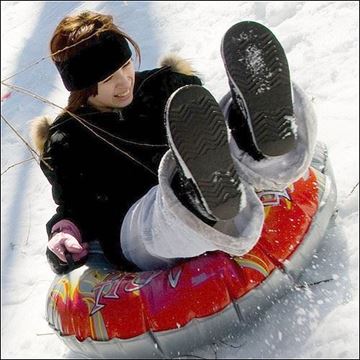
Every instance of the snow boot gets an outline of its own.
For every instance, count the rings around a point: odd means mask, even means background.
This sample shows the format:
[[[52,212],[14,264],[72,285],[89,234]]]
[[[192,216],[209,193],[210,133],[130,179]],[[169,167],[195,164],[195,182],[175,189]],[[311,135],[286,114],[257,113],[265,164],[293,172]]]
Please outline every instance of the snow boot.
[[[280,156],[290,151],[295,146],[296,134],[296,126],[293,108],[290,75],[287,59],[283,48],[272,32],[264,26],[258,23],[250,21],[245,21],[233,25],[224,35],[221,46],[221,53],[231,89],[233,100],[243,117],[239,117],[239,122],[246,120],[252,139],[257,150],[265,156]]]
[[[177,160],[177,170],[171,182],[171,187],[176,195],[178,199],[182,204],[185,207],[205,223],[210,226],[214,226],[217,222],[215,218],[210,215],[206,210],[205,206],[199,200],[201,196],[196,188],[193,184],[192,180],[186,178]]]
[[[218,104],[211,94],[203,87],[196,85],[187,85],[174,92],[168,100],[165,111],[167,135],[169,140],[169,144],[179,166],[179,172],[177,180],[178,185],[173,188],[178,197],[187,203],[188,207],[201,218],[205,217],[209,221],[227,220],[236,216],[240,212],[241,192],[241,183],[236,171],[230,152],[226,123]],[[175,189],[181,188],[180,192]]]

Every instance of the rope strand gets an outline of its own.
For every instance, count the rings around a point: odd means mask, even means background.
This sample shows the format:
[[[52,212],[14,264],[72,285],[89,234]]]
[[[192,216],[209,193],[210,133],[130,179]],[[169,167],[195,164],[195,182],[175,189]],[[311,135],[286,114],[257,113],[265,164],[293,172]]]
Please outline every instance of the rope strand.
[[[47,56],[45,56],[27,66],[21,70],[13,74],[2,80],[0,81],[2,82],[6,81],[12,78],[38,64],[42,61],[47,59],[60,53],[64,51],[74,47],[83,42],[91,38],[97,34],[106,30],[103,25],[102,27],[97,30],[96,32],[89,36],[79,41],[78,42],[63,48]]]
[[[22,141],[30,151],[33,156],[34,156],[34,154],[41,160],[39,161],[43,161],[46,166],[51,170],[53,170],[51,166],[47,163],[41,157],[28,143],[19,133],[5,118],[1,113],[1,117],[2,119],[12,130]]]
[[[32,160],[34,160],[34,159],[32,156],[31,158],[24,160],[9,166],[8,168],[1,173],[1,176],[5,174],[7,171],[16,166]]]
[[[132,160],[139,165],[143,167],[152,174],[157,177],[157,173],[152,170],[144,164],[135,158],[106,139],[94,131],[90,126],[86,124],[86,120],[62,107],[48,100],[37,94],[36,94],[29,90],[15,85],[6,83],[4,81],[0,82],[5,86],[9,87],[18,92],[23,93],[43,102],[53,106],[62,110],[67,113],[73,117],[78,121],[86,128],[106,143]],[[24,139],[21,139],[37,154],[42,162],[44,160],[26,143]],[[20,135],[16,132],[20,137]]]
[[[90,126],[106,134],[107,135],[112,137],[125,143],[131,144],[134,145],[149,147],[168,147],[168,145],[166,144],[154,144],[142,143],[130,140],[125,139],[112,134],[109,132],[95,125],[88,122],[83,118],[81,119]]]
[[[94,33],[87,37],[71,45],[65,47],[47,56],[45,56],[27,66],[21,70],[9,76],[1,81],[1,84],[19,92],[23,93],[41,101],[56,107],[67,113],[73,117],[89,130],[102,140],[124,155],[128,157],[136,163],[144,168],[157,177],[157,173],[152,170],[144,164],[126,152],[110,142],[90,128],[92,127],[104,133],[125,143],[136,145],[152,147],[168,147],[164,144],[153,144],[141,143],[125,139],[114,135],[88,122],[84,119],[59,106],[36,94],[28,90],[18,86],[6,83],[6,81],[12,78],[38,64],[42,61],[54,56],[64,51],[74,47],[83,42],[88,40],[103,31],[107,31],[104,25]],[[3,119],[22,140],[31,151],[35,153],[41,161],[43,161],[51,170],[51,168],[40,156],[35,150],[31,148],[15,129],[9,124],[2,115]]]

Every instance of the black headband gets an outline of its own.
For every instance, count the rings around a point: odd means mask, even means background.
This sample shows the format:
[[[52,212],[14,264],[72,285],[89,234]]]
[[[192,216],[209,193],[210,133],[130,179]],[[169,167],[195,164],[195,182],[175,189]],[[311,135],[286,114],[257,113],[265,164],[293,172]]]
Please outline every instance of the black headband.
[[[77,54],[64,61],[54,61],[59,72],[63,82],[67,90],[71,91],[84,89],[105,79],[127,62],[131,57],[132,53],[125,37],[117,33],[109,31],[100,32],[98,37],[95,41],[91,41],[88,46],[79,50]]]

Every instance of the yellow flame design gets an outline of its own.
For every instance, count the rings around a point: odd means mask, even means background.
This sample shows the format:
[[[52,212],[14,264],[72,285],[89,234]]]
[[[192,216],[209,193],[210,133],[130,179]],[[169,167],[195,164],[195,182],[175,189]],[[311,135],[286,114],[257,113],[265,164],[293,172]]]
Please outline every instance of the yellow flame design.
[[[260,258],[252,254],[246,254],[247,258],[242,257],[236,257],[234,258],[238,265],[241,266],[248,267],[254,269],[258,271],[266,277],[269,273],[269,269],[267,264]],[[249,259],[248,258],[249,256],[255,260]]]

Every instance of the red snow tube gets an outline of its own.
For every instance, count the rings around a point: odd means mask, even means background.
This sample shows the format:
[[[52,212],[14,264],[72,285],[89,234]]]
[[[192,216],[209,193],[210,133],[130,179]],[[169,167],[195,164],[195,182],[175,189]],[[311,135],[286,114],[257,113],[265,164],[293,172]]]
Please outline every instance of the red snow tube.
[[[184,353],[192,348],[226,333],[224,329],[228,327],[232,331],[256,313],[258,307],[270,306],[271,296],[283,287],[290,287],[300,272],[305,257],[311,258],[313,249],[321,236],[317,226],[312,225],[319,209],[320,200],[324,201],[325,187],[325,176],[311,167],[307,175],[282,192],[264,191],[258,194],[264,205],[266,218],[261,238],[253,249],[244,256],[236,257],[220,252],[211,252],[185,261],[168,270],[132,273],[115,271],[106,266],[99,251],[94,250],[87,265],[66,275],[56,277],[49,291],[47,307],[47,316],[49,323],[72,350],[99,357],[164,357]],[[333,212],[333,206],[327,213]],[[300,246],[299,255],[295,256]]]

